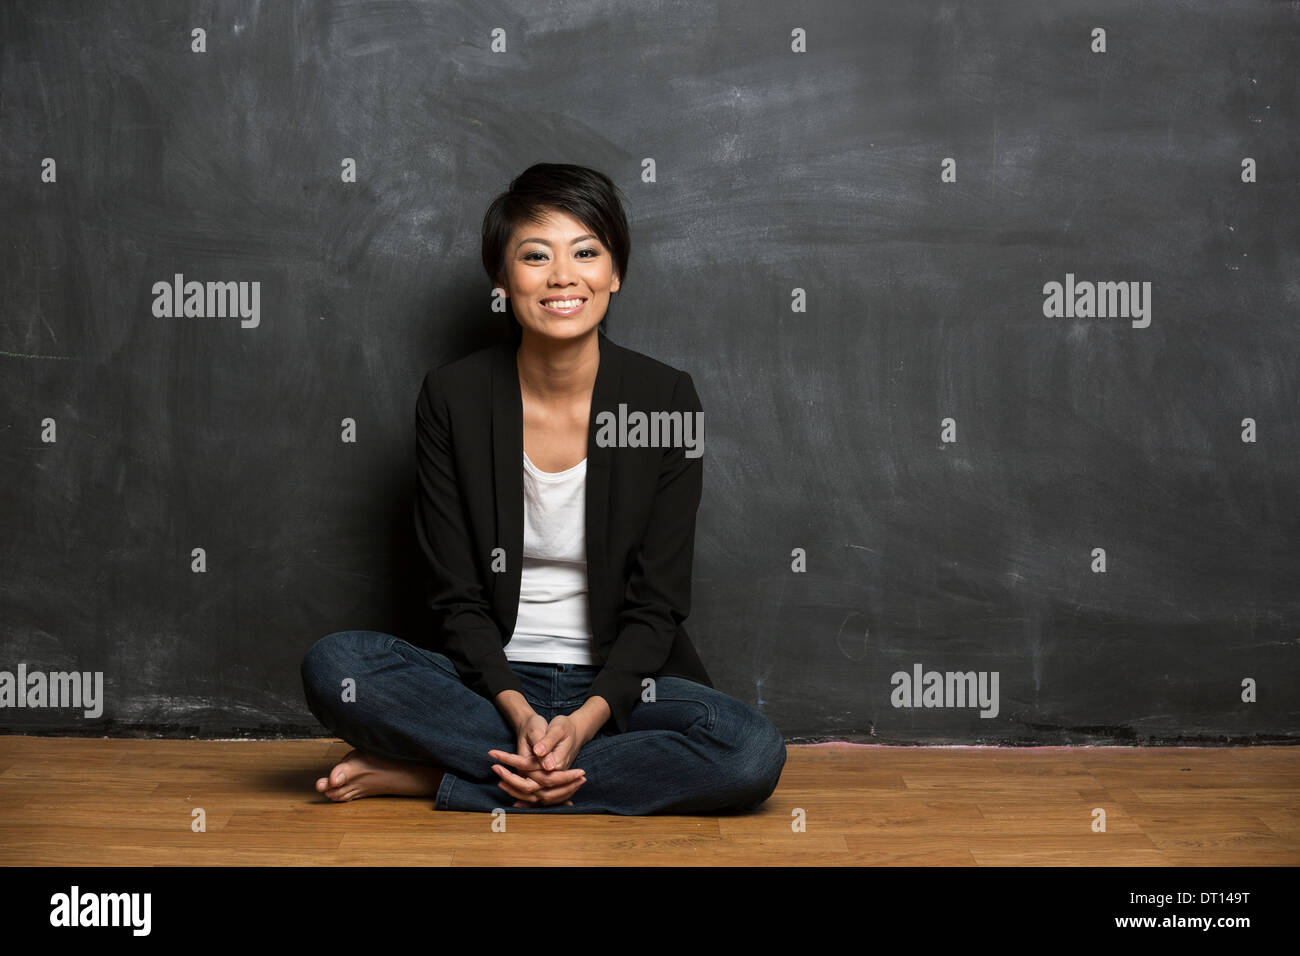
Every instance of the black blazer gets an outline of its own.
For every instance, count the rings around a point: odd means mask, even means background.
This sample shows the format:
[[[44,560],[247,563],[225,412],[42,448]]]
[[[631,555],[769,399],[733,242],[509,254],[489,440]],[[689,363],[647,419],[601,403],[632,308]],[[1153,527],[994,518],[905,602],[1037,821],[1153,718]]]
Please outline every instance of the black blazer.
[[[596,440],[598,413],[626,403],[627,411],[703,411],[690,375],[598,335],[600,354],[588,430],[585,509],[588,588],[595,655],[602,665],[588,693],[607,700],[616,732],[624,733],[646,676],[679,676],[713,687],[682,623],[689,613],[696,514],[702,491],[702,457],[689,458],[682,447],[601,447]],[[523,547],[522,402],[513,342],[484,348],[427,372],[416,407],[417,486],[414,509],[416,534],[431,573],[426,599],[438,622],[436,648],[451,659],[465,684],[491,701],[505,689],[524,690],[503,652],[517,621]],[[505,571],[492,572],[493,550],[504,549]]]

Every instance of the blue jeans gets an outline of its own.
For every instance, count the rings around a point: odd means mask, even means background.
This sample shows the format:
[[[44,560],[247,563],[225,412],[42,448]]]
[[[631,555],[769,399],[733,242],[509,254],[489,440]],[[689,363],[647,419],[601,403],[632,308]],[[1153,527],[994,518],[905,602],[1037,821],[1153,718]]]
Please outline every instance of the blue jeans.
[[[448,657],[378,631],[353,630],[333,633],[317,641],[304,656],[301,670],[308,708],[327,729],[354,747],[394,760],[437,764],[446,770],[434,800],[439,810],[494,812],[605,813],[625,815],[688,814],[754,810],[774,792],[787,756],[784,741],[776,726],[749,705],[697,682],[666,675],[655,679],[655,701],[639,701],[630,714],[628,731],[617,733],[611,720],[580,750],[571,767],[584,769],[587,780],[571,798],[573,806],[512,807],[515,798],[501,788],[488,750],[516,751],[516,734],[493,703],[464,685]],[[511,661],[531,707],[547,721],[578,709],[600,668],[596,666]],[[355,700],[344,701],[343,680],[355,680]]]

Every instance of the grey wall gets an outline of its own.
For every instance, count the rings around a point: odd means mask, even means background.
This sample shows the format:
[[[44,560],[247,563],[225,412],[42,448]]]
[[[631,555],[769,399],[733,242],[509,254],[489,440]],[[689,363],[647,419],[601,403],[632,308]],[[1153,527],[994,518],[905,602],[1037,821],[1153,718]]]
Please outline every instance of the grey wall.
[[[497,321],[478,259],[478,223],[489,200],[532,162],[576,162],[608,172],[630,199],[632,265],[609,322],[611,339],[692,372],[709,424],[690,631],[719,688],[761,707],[792,740],[1089,743],[1296,739],[1300,616],[1298,119],[1300,9],[1286,2],[726,3],[217,3],[7,2],[0,7],[0,158],[4,182],[0,352],[0,670],[103,672],[103,710],[0,708],[5,733],[323,735],[303,701],[297,664],[313,640],[336,629],[374,628],[429,642],[411,515],[415,399],[425,370],[487,342]],[[260,283],[259,324],[228,317],[156,318],[152,286],[181,272],[187,280]],[[998,673],[998,715],[967,707],[897,707],[891,674],[924,670]],[[1150,283],[1149,319],[1044,316],[1044,283],[1077,280]],[[356,159],[357,182],[341,181],[343,159]],[[193,28],[206,30],[206,53],[191,51]],[[341,441],[342,419],[356,420],[356,442]],[[192,548],[206,549],[206,571],[192,571]],[[1094,27],[1106,29],[1106,52],[1092,52]]]

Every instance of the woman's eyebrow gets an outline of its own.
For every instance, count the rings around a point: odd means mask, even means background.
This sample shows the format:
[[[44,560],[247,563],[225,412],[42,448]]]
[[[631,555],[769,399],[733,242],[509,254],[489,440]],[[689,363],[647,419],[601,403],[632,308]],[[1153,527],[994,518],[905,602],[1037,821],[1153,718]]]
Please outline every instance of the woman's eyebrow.
[[[535,237],[531,237],[520,240],[516,247],[517,248],[528,242],[534,242],[544,244],[549,247],[553,244],[546,239]],[[589,239],[597,239],[596,235],[588,233],[571,240],[570,245]]]

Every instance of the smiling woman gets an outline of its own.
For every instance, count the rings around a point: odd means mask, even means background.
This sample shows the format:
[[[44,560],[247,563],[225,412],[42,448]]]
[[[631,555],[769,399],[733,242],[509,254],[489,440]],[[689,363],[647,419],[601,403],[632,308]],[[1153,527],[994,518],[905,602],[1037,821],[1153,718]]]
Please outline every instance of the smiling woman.
[[[417,473],[415,529],[431,575],[426,599],[437,620],[433,651],[376,631],[341,631],[318,640],[303,660],[302,675],[309,706],[322,724],[357,748],[316,783],[319,791],[335,802],[379,794],[433,795],[437,809],[490,812],[501,809],[613,814],[698,813],[755,809],[773,793],[786,760],[784,740],[773,724],[750,706],[715,689],[683,624],[689,612],[696,512],[702,495],[702,446],[598,442],[596,424],[621,407],[680,421],[703,415],[691,375],[611,342],[603,332],[612,296],[626,278],[630,238],[615,184],[594,169],[542,163],[525,171],[490,205],[483,223],[483,265],[510,304],[511,339],[428,371],[416,407]]]
[[[629,228],[614,184],[594,171],[580,172],[581,168],[539,164],[521,175],[487,208],[482,227],[482,261],[488,276],[504,291],[511,307],[506,326],[518,345],[529,329],[538,330],[538,316],[581,317],[581,331],[589,331],[593,323],[606,334],[609,305],[627,274],[630,245]]]

